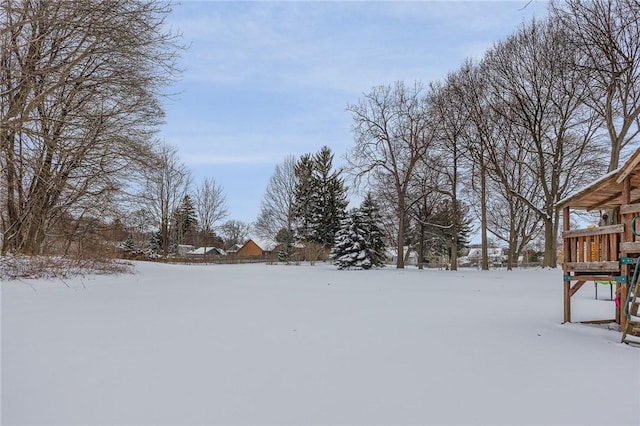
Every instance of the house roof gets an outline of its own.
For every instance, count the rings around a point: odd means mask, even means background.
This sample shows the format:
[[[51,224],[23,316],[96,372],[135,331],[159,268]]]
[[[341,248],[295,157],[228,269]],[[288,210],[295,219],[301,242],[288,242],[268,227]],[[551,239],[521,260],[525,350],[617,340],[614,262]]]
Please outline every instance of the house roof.
[[[253,239],[248,239],[247,241],[242,244],[235,244],[227,250],[227,253],[237,253],[250,244],[251,244],[255,245],[258,249],[263,250]]]
[[[196,255],[200,255],[216,253],[222,255],[226,254],[223,250],[215,247],[199,247],[201,248],[194,249],[189,252],[189,254]]]
[[[611,209],[623,205],[624,180],[630,176],[631,189],[630,198],[630,203],[635,203],[640,201],[640,149],[638,149],[623,166],[613,171],[608,173],[595,181],[556,203],[556,208],[563,208],[568,207],[578,210],[586,210]]]

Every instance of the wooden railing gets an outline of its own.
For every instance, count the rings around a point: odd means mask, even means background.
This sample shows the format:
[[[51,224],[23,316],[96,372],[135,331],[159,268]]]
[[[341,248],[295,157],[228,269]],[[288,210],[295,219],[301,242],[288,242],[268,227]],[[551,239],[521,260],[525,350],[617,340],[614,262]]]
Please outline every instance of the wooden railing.
[[[564,249],[564,267],[565,271],[578,271],[593,272],[597,271],[608,272],[618,271],[620,268],[619,260],[620,252],[620,245],[625,227],[622,224],[618,225],[614,225],[575,230],[563,231]]]

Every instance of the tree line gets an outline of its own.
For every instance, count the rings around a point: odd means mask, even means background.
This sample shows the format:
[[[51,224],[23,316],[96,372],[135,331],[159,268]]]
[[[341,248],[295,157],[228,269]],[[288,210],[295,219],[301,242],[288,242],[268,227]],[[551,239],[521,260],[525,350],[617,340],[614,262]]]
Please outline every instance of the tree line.
[[[453,268],[475,220],[479,221],[483,250],[492,236],[509,247],[509,268],[535,239],[543,239],[545,266],[555,266],[560,213],[554,208],[557,202],[597,176],[617,168],[622,155],[634,146],[640,129],[640,6],[635,0],[551,1],[547,17],[523,23],[514,33],[497,42],[477,61],[468,60],[438,82],[396,82],[375,87],[346,108],[352,118],[353,146],[346,155],[344,169],[332,170],[333,155],[328,147],[300,157],[288,157],[273,171],[253,231],[288,248],[299,244],[311,253],[335,249],[337,234],[359,220],[364,204],[356,212],[348,210],[347,185],[375,206],[383,240],[396,248],[398,267],[404,267],[405,246],[419,251],[421,261],[444,255]],[[150,226],[156,228],[155,245],[166,256],[174,245],[188,240],[201,245],[220,243],[218,233],[226,233],[226,241],[249,233],[249,224],[223,220],[228,216],[223,189],[211,178],[194,190],[189,170],[180,162],[176,149],[157,140],[156,134],[163,117],[161,102],[168,83],[179,77],[180,35],[167,31],[164,23],[171,5],[151,0],[94,2],[84,0],[54,1],[8,0],[0,4],[0,179],[2,251],[38,254],[50,249],[55,241],[68,248],[102,223],[125,223],[130,235],[147,233]],[[483,269],[489,268],[485,252]]]
[[[497,42],[477,61],[468,60],[442,80],[425,84],[419,81],[410,84],[401,81],[375,87],[347,108],[351,115],[355,144],[347,155],[347,172],[356,188],[372,194],[381,207],[387,238],[401,254],[406,246],[418,248],[423,259],[425,251],[446,253],[454,269],[461,244],[469,234],[470,218],[479,220],[483,251],[483,269],[488,269],[488,243],[490,234],[508,246],[507,265],[510,269],[531,243],[539,237],[544,243],[544,265],[555,267],[560,213],[555,207],[557,202],[594,178],[617,168],[624,149],[634,147],[640,127],[640,4],[634,0],[551,1],[548,17],[523,23],[514,33]],[[276,215],[277,182],[292,160],[288,159],[276,172],[278,178],[270,182],[258,225]],[[283,214],[275,223],[290,227],[291,218]],[[397,256],[397,267],[404,267],[404,256]]]
[[[162,98],[167,96],[166,86],[180,76],[177,60],[182,49],[179,34],[168,31],[164,21],[171,10],[169,3],[152,0],[99,2],[84,0],[54,1],[10,0],[0,3],[0,194],[1,254],[9,252],[32,254],[69,252],[77,244],[76,252],[89,250],[88,240],[128,237],[130,245],[140,239],[148,240],[150,228],[156,227],[155,246],[166,255],[171,247],[195,232],[199,242],[209,244],[217,238],[213,229],[218,229],[229,240],[246,237],[247,227],[230,220],[219,229],[216,224],[227,216],[226,200],[221,187],[212,179],[207,179],[190,195],[191,173],[180,161],[175,148],[157,140],[156,135],[163,119]],[[197,217],[179,218],[192,208]]]

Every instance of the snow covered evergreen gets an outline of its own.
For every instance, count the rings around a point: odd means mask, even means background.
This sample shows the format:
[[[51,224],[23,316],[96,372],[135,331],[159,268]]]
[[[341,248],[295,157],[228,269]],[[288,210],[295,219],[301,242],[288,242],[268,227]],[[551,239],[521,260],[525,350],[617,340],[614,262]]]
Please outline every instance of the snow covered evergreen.
[[[341,222],[340,228],[336,234],[334,247],[332,253],[332,258],[338,269],[368,269],[383,266],[385,248],[379,223],[379,218],[375,204],[369,194],[360,208],[350,210],[345,218]]]
[[[368,193],[360,207],[360,211],[364,222],[364,226],[366,233],[365,239],[370,259],[373,266],[384,266],[386,248],[383,237],[382,223],[382,219],[377,205],[373,199],[371,193]]]

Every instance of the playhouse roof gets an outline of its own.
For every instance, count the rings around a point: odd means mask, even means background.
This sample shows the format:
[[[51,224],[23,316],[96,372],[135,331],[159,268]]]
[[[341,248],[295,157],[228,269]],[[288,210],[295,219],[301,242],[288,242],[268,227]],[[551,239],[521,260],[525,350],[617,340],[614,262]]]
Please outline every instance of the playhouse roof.
[[[559,201],[556,205],[557,208],[569,207],[573,209],[582,210],[590,210],[609,209],[621,206],[623,203],[624,181],[630,175],[630,202],[635,203],[640,201],[640,149],[638,149],[623,166],[605,175],[571,195]]]

